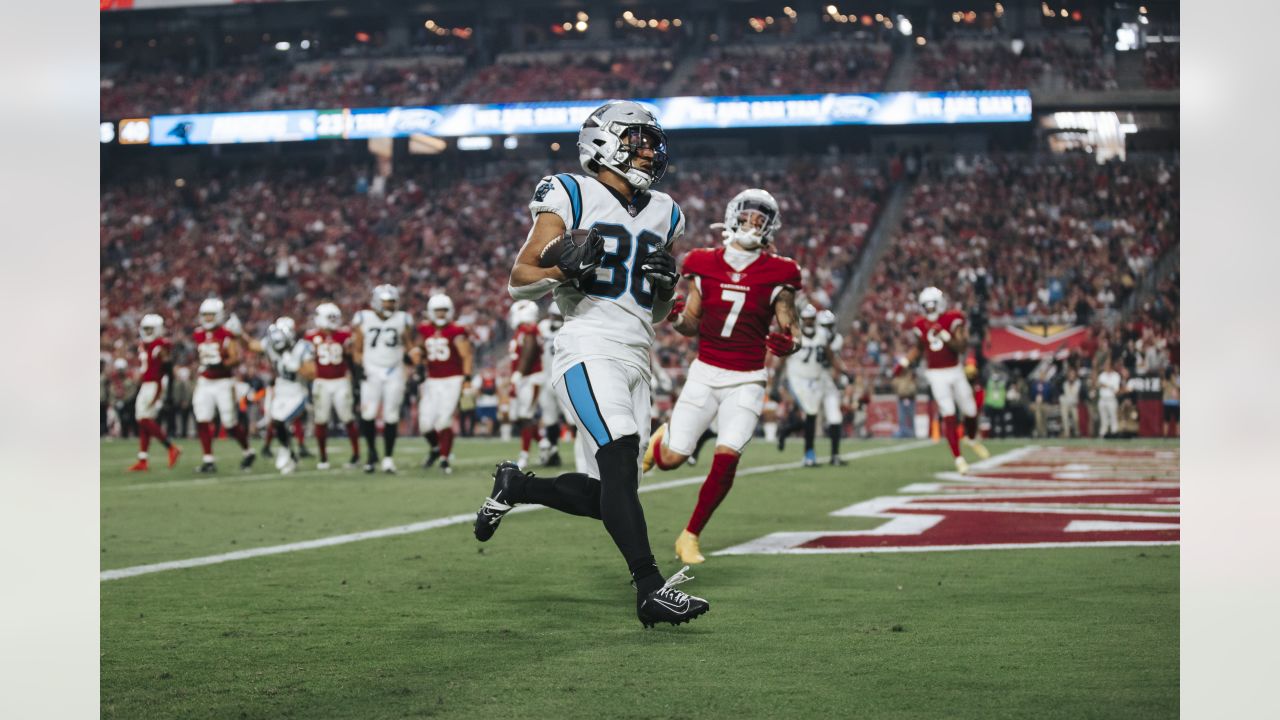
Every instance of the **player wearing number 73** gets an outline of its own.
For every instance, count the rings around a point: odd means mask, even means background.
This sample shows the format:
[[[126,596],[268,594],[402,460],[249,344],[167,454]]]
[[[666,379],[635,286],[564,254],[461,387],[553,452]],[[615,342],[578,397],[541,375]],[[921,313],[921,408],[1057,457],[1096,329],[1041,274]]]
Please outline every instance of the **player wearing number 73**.
[[[780,357],[790,355],[800,347],[795,295],[801,283],[801,270],[794,260],[774,254],[769,246],[780,224],[779,206],[770,193],[760,189],[745,189],[728,203],[723,224],[724,246],[692,250],[684,259],[683,274],[689,282],[687,302],[671,314],[675,329],[683,335],[699,338],[698,352],[667,424],[658,428],[651,437],[642,463],[646,471],[654,466],[667,471],[681,466],[694,450],[700,436],[715,419],[718,431],[713,461],[689,522],[675,543],[676,554],[684,563],[703,563],[698,539],[710,517],[731,489],[741,453],[752,436],[763,409],[769,373],[766,368],[766,350]],[[782,332],[769,332],[775,316]]]
[[[373,290],[372,309],[361,310],[353,317],[352,358],[362,377],[360,384],[361,428],[368,447],[364,472],[374,473],[378,460],[375,443],[379,407],[384,425],[383,434],[385,455],[380,468],[388,474],[396,471],[393,456],[406,382],[406,349],[415,343],[414,325],[409,314],[399,308],[399,290],[392,285],[379,285]]]

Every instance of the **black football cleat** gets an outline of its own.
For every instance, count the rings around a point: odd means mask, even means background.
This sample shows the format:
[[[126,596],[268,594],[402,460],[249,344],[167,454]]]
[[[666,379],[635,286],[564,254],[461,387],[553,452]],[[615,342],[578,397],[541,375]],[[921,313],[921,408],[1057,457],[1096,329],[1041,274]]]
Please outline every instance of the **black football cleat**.
[[[249,470],[257,459],[257,453],[250,449],[242,458],[240,465],[240,470]]]
[[[507,461],[498,465],[493,475],[494,483],[490,494],[477,512],[474,528],[475,537],[481,542],[486,542],[492,537],[502,519],[515,505],[510,500],[509,484],[512,478],[525,475],[516,463]]]
[[[201,474],[211,474],[217,472],[215,463],[211,461],[205,461],[197,468],[197,472]]]
[[[704,599],[674,589],[674,586],[694,578],[684,574],[690,568],[686,566],[666,580],[662,587],[637,600],[637,615],[644,627],[651,628],[660,622],[666,622],[674,626],[687,622],[709,611],[709,603]]]
[[[544,465],[547,467],[561,467],[563,463],[558,449],[555,449],[550,452]]]
[[[441,455],[438,447],[431,447],[429,453],[422,466],[423,469],[429,469],[440,459]]]
[[[845,466],[849,464],[845,459],[838,455],[832,455],[830,461],[830,466]]]
[[[298,458],[305,459],[313,457],[313,455],[307,447],[307,446],[300,444],[299,449],[297,456]]]
[[[363,467],[363,472],[366,474],[374,474],[377,469],[375,462],[366,462]]]

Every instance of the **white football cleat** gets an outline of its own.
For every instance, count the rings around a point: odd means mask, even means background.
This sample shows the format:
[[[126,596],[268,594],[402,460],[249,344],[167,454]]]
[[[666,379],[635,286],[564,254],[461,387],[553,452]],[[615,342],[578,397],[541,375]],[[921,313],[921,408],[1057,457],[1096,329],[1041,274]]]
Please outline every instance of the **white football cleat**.
[[[317,463],[316,470],[326,470],[330,469],[330,463],[326,461]]]
[[[529,463],[529,453],[526,451],[521,451],[516,462],[518,468],[522,471],[526,469]]]
[[[397,469],[395,464],[391,456],[382,458],[380,467],[383,472],[390,474],[396,473]]]
[[[966,460],[962,456],[957,456],[955,459],[955,466],[958,473],[965,474],[969,471],[969,466]]]
[[[277,450],[275,462],[275,466],[281,474],[291,474],[296,468],[297,464],[292,454],[288,449],[282,447]]]

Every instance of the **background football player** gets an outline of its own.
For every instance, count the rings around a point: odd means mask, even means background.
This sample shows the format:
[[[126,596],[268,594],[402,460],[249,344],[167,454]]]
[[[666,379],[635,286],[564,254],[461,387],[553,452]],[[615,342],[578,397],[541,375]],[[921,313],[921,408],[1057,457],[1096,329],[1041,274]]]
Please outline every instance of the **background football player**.
[[[958,472],[968,472],[968,463],[961,454],[956,415],[957,407],[964,417],[965,443],[983,460],[991,455],[977,439],[978,423],[978,410],[970,383],[963,370],[962,359],[966,355],[968,339],[964,313],[953,310],[947,311],[945,295],[937,287],[927,287],[917,296],[922,316],[915,318],[910,325],[914,342],[906,357],[900,358],[894,370],[895,376],[914,366],[923,353],[926,361],[925,373],[942,419],[942,433],[948,443]]]
[[[548,310],[548,316],[538,322],[539,339],[542,349],[542,383],[538,391],[539,421],[542,436],[539,442],[539,464],[548,467],[558,467],[563,464],[559,452],[559,443],[561,431],[561,419],[565,415],[552,385],[552,379],[549,369],[553,366],[555,336],[563,325],[563,314],[558,305],[552,302]]]
[[[139,329],[139,355],[141,366],[140,382],[135,401],[135,417],[138,425],[139,445],[138,461],[127,470],[132,471],[148,471],[148,452],[150,439],[154,437],[168,450],[168,468],[174,467],[180,454],[179,448],[170,442],[164,431],[156,421],[162,408],[169,380],[172,345],[164,336],[164,322],[158,314],[147,314],[141,319]]]
[[[638,497],[640,432],[649,428],[650,396],[649,354],[655,338],[653,323],[669,315],[678,276],[670,245],[682,234],[685,222],[681,210],[668,195],[649,189],[666,172],[666,136],[649,110],[634,102],[610,102],[592,112],[580,130],[578,146],[585,175],[560,174],[541,179],[529,207],[535,223],[512,268],[508,289],[514,298],[535,300],[552,290],[566,320],[556,339],[552,383],[587,445],[587,472],[540,479],[507,462],[497,468],[492,493],[476,515],[476,538],[486,542],[515,503],[539,503],[568,513],[600,519],[623,556],[637,592],[636,615],[646,627],[658,622],[683,623],[709,610],[709,603],[674,588],[689,579],[682,570],[664,580],[650,548],[643,508]]]
[[[359,463],[359,435],[353,414],[353,394],[348,362],[352,333],[342,328],[342,312],[336,304],[327,302],[316,307],[313,328],[304,337],[312,346],[315,352],[316,376],[312,384],[314,431],[319,453],[318,470],[328,469],[327,438],[329,422],[334,414],[344,426],[352,449],[352,455],[347,467],[353,467]]]
[[[211,447],[216,431],[213,421],[216,416],[242,449],[241,469],[248,469],[256,458],[256,453],[250,448],[246,429],[239,421],[234,390],[233,370],[240,363],[242,354],[237,334],[225,326],[224,304],[220,299],[208,298],[201,303],[199,310],[199,325],[193,333],[199,365],[199,374],[193,393],[192,408],[203,453],[198,472],[205,473],[217,471]]]
[[[528,466],[530,448],[537,433],[535,418],[538,407],[537,397],[544,378],[541,344],[537,324],[539,312],[537,304],[531,300],[518,300],[510,307],[509,320],[513,333],[509,348],[511,363],[511,398],[509,417],[512,423],[520,431],[521,449],[516,463],[522,470]]]
[[[644,469],[670,470],[682,465],[694,450],[699,438],[715,419],[718,432],[712,463],[687,526],[676,540],[676,555],[686,564],[706,561],[699,549],[699,535],[732,486],[742,450],[751,439],[762,412],[768,378],[766,350],[778,356],[788,356],[800,347],[795,337],[799,331],[794,301],[802,273],[795,261],[766,250],[780,224],[778,204],[769,192],[755,188],[741,191],[726,206],[723,226],[724,242],[720,247],[695,249],[684,258],[682,270],[688,282],[688,296],[682,309],[672,310],[673,327],[683,335],[698,338],[698,352],[673,410],[670,422],[654,431],[643,459]],[[769,332],[775,316],[782,332]]]
[[[473,349],[464,327],[454,322],[455,309],[452,300],[445,294],[435,294],[428,300],[427,321],[417,327],[421,343],[411,354],[415,362],[425,364],[425,378],[419,398],[419,428],[429,445],[429,454],[423,466],[429,469],[438,459],[445,474],[452,474],[451,457],[454,435],[453,424],[463,388],[469,386],[473,368]]]
[[[803,465],[807,467],[816,467],[815,436],[819,411],[823,414],[831,444],[831,465],[847,464],[839,455],[839,445],[843,419],[840,406],[840,389],[845,381],[838,357],[831,349],[831,332],[818,324],[819,311],[812,305],[806,305],[800,312],[801,330],[801,348],[785,361],[786,383],[790,393],[804,414],[803,427],[805,449]],[[790,427],[783,431],[784,437]]]
[[[268,329],[267,334],[260,346],[271,364],[275,375],[272,387],[269,416],[276,435],[281,445],[276,457],[275,466],[282,474],[288,474],[296,469],[297,458],[291,446],[291,436],[289,425],[305,411],[308,398],[307,383],[316,376],[315,351],[310,342],[298,338],[295,322],[289,317],[279,317]]]
[[[384,455],[380,468],[389,474],[396,471],[393,455],[404,396],[406,377],[406,348],[414,343],[414,327],[410,315],[399,308],[399,291],[395,286],[383,284],[375,287],[372,296],[372,309],[360,310],[353,319],[352,353],[355,366],[360,368],[361,376],[360,389],[361,425],[367,446],[365,473],[374,473],[377,467],[376,426],[380,408],[383,424]]]

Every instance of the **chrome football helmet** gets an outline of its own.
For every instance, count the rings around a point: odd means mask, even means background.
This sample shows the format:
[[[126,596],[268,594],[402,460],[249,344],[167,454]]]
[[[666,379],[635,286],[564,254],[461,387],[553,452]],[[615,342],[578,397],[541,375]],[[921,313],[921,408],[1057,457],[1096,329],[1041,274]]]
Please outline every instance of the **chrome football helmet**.
[[[223,301],[217,298],[206,298],[200,305],[198,314],[201,327],[207,330],[211,330],[223,324],[225,320]]]
[[[629,101],[608,102],[590,114],[581,127],[578,142],[580,164],[584,171],[597,176],[601,168],[607,168],[621,175],[636,191],[645,191],[661,180],[666,171],[668,162],[667,138],[653,114],[640,104]],[[636,154],[647,149],[652,155],[647,169],[635,166]]]
[[[279,353],[287,351],[296,341],[296,328],[291,318],[281,317],[268,327],[267,339],[272,349]]]
[[[946,308],[946,301],[945,296],[941,290],[935,287],[931,286],[921,291],[918,297],[918,304],[928,320],[935,321]]]
[[[400,297],[399,291],[394,285],[384,284],[374,288],[372,296],[372,303],[374,311],[380,316],[384,318],[388,317],[398,310],[398,305]]]
[[[452,301],[446,294],[436,294],[429,299],[427,309],[428,320],[437,326],[442,326],[446,325],[453,320],[455,313],[455,309]]]
[[[830,328],[836,324],[836,316],[830,309],[820,311],[817,316],[818,325]]]
[[[142,340],[149,342],[158,338],[164,334],[164,322],[162,317],[156,314],[147,314],[142,317],[139,327],[139,333]]]
[[[325,330],[335,330],[340,327],[342,320],[342,314],[340,309],[336,304],[329,302],[318,305],[315,311],[315,326],[320,329]]]
[[[770,193],[762,189],[750,188],[739,193],[726,205],[723,226],[724,240],[731,242],[735,242],[744,249],[752,250],[769,243],[780,226],[780,211],[778,203]]]

